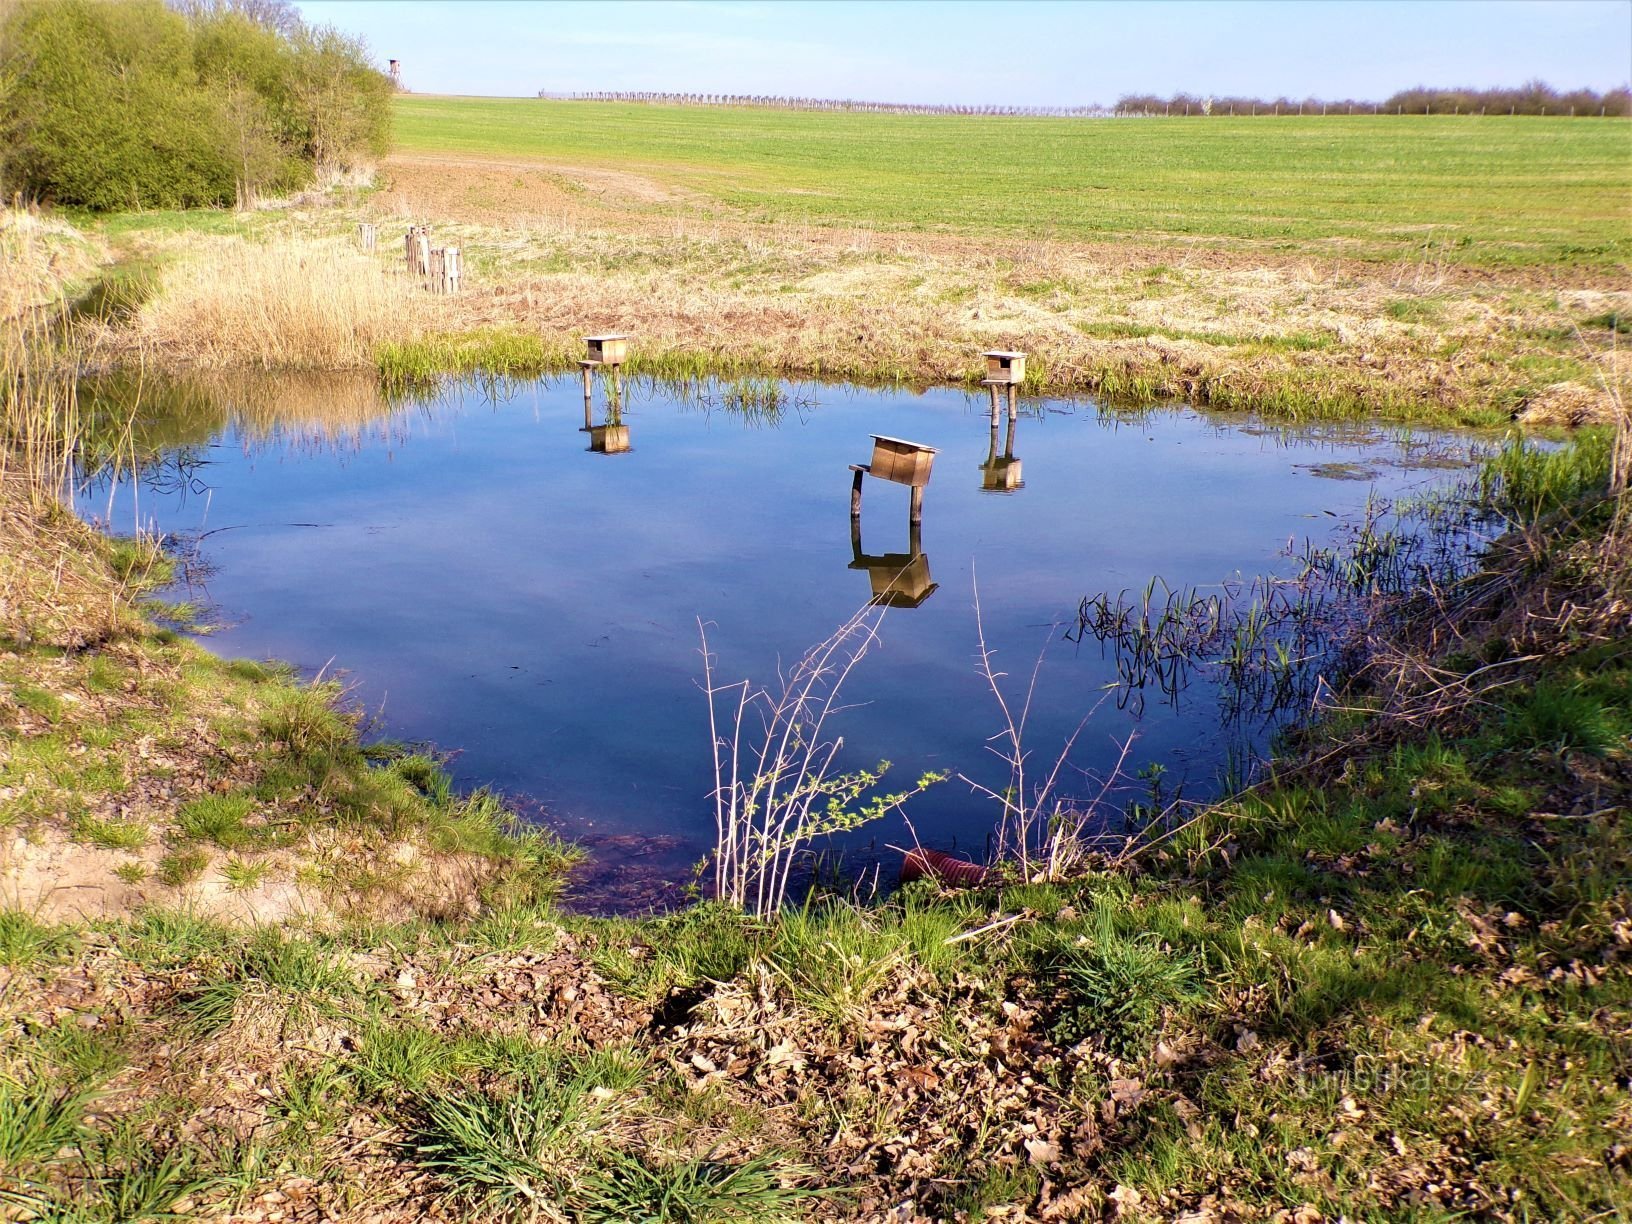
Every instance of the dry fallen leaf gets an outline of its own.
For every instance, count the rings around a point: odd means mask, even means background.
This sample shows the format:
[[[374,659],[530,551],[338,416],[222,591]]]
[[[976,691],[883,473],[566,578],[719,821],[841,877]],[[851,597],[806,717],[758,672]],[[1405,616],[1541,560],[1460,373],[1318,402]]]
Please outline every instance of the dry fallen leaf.
[[[1024,1145],[1031,1163],[1040,1167],[1059,1162],[1061,1153],[1057,1145],[1043,1138],[1025,1140]]]

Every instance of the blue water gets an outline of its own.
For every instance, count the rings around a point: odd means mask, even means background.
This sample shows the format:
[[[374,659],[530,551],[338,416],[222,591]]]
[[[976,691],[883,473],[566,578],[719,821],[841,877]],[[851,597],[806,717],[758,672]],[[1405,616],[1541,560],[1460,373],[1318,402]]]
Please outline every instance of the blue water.
[[[868,461],[874,432],[938,447],[924,508],[917,606],[887,610],[880,644],[851,678],[840,722],[848,765],[892,761],[898,780],[945,768],[1001,788],[1005,768],[987,748],[1000,714],[976,667],[975,579],[988,640],[1017,695],[1046,648],[1027,733],[1036,761],[1048,762],[1116,675],[1097,644],[1062,640],[1083,595],[1140,588],[1155,574],[1178,587],[1295,570],[1286,547],[1327,539],[1373,497],[1396,497],[1446,483],[1469,443],[1454,436],[1358,428],[1285,429],[1178,408],[1120,417],[1087,402],[1026,401],[1013,440],[1024,483],[1009,493],[983,490],[991,435],[985,400],[950,388],[916,394],[821,386],[788,387],[793,401],[775,424],[726,410],[720,386],[681,396],[660,386],[634,386],[624,398],[627,453],[590,452],[577,380],[541,380],[493,394],[470,386],[336,430],[293,415],[277,428],[245,423],[223,402],[219,427],[191,447],[187,480],[155,461],[145,481],[86,491],[82,508],[127,531],[134,522],[196,541],[195,591],[222,625],[204,644],[225,656],[287,659],[308,673],[343,674],[378,735],[439,745],[461,786],[491,785],[527,800],[543,819],[613,860],[660,843],[665,872],[704,853],[712,838],[711,771],[697,622],[705,621],[721,677],[764,681],[864,605],[873,589],[851,542],[848,465]],[[1177,703],[1102,704],[1078,741],[1073,764],[1091,774],[1109,769],[1132,734],[1131,766],[1161,762],[1166,784],[1205,794],[1233,749],[1263,747],[1269,727],[1221,727],[1215,692],[1198,682]],[[925,844],[982,849],[996,806],[954,779],[917,801],[909,813]],[[909,553],[908,489],[868,480],[861,523],[862,556]],[[852,849],[902,838],[888,821],[850,839]],[[1064,789],[1093,793],[1099,785],[1072,771]]]

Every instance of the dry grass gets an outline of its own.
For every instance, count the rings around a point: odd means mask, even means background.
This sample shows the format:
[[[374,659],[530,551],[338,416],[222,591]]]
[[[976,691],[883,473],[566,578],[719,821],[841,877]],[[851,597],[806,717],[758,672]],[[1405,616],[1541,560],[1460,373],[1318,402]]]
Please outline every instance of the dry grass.
[[[136,623],[123,585],[112,579],[94,533],[64,510],[34,502],[21,479],[0,479],[0,636],[18,643],[77,649],[114,637]]]
[[[37,210],[26,208],[0,208],[0,311],[0,320],[10,327],[28,313],[60,304],[69,286],[90,278],[104,257],[101,246],[70,225],[41,215]]]
[[[127,338],[162,359],[205,366],[252,365],[263,368],[336,369],[372,366],[377,346],[412,334],[423,313],[418,297],[405,292],[379,263],[338,240],[318,241],[278,238],[262,243],[235,237],[193,242],[187,255],[163,271],[156,294],[140,308]]]
[[[1187,398],[1225,408],[1256,408],[1294,416],[1381,414],[1398,418],[1493,423],[1515,415],[1547,426],[1610,419],[1614,410],[1598,376],[1604,363],[1624,375],[1624,355],[1588,356],[1577,335],[1600,347],[1613,337],[1601,321],[1632,312],[1632,293],[1574,268],[1561,288],[1535,268],[1503,275],[1434,261],[1386,266],[1283,251],[912,234],[748,221],[703,198],[656,192],[642,176],[501,161],[399,157],[387,164],[383,188],[363,206],[290,207],[237,221],[244,236],[209,235],[126,217],[124,241],[158,265],[156,293],[109,337],[120,353],[217,368],[371,368],[383,349],[426,344],[428,366],[442,353],[520,338],[548,363],[576,350],[581,334],[615,327],[637,335],[636,358],[654,372],[751,372],[920,384],[975,378],[982,349],[1014,346],[1031,352],[1030,390]],[[464,247],[467,290],[456,298],[433,298],[402,272],[394,220],[430,222],[435,239]],[[357,250],[353,226],[362,217],[382,222],[378,252]]]
[[[1258,406],[1292,412],[1373,410],[1400,416],[1499,417],[1519,412],[1557,383],[1572,382],[1572,420],[1605,419],[1609,406],[1574,337],[1580,324],[1632,308],[1632,293],[1570,273],[1570,287],[1558,288],[1534,270],[1505,277],[1431,261],[1382,267],[1293,252],[1223,251],[1178,243],[1154,247],[890,233],[743,221],[697,201],[652,201],[650,191],[565,168],[402,157],[392,161],[379,203],[398,217],[432,221],[436,234],[464,245],[472,293],[444,308],[437,329],[514,329],[560,343],[594,328],[619,327],[639,335],[639,353],[796,374],[928,382],[969,378],[981,349],[1001,345],[1029,350],[1037,388],[1189,397],[1227,407]]]

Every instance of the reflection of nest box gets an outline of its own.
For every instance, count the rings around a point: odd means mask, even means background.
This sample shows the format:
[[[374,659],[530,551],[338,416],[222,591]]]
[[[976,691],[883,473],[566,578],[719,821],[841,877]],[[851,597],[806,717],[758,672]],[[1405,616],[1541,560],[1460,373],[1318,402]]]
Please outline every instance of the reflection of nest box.
[[[868,471],[874,477],[919,488],[928,484],[936,448],[886,436],[874,435],[874,449]]]
[[[983,491],[1010,492],[1020,489],[1023,485],[1021,460],[1017,458],[1003,457],[996,457],[980,465]]]
[[[609,334],[607,335],[586,337],[587,357],[589,363],[616,366],[622,364],[626,358],[628,337],[622,334]]]
[[[851,528],[852,559],[849,569],[866,571],[870,580],[872,603],[886,607],[897,608],[914,608],[920,605],[938,588],[931,578],[928,561],[921,544],[921,530],[915,522],[909,526],[908,552],[871,555],[863,555],[859,520],[852,519]]]
[[[1021,384],[1024,378],[1026,354],[1022,352],[990,351],[985,353],[987,374],[985,382],[995,384]]]
[[[589,451],[597,453],[614,454],[628,452],[631,448],[630,433],[628,425],[608,423],[589,427],[588,431],[590,439]]]
[[[913,608],[923,603],[939,586],[931,578],[927,556],[920,552],[867,556],[857,555],[848,568],[867,570],[870,582],[873,602],[884,607]]]

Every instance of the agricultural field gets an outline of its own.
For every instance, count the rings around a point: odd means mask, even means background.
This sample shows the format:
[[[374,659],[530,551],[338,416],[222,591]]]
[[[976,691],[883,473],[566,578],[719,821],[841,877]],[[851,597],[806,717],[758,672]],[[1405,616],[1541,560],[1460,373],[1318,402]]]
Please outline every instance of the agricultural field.
[[[915,386],[975,381],[983,348],[1027,350],[1027,390],[1264,411],[1295,419],[1381,418],[1427,424],[1564,426],[1613,417],[1609,388],[1628,361],[1619,337],[1632,310],[1625,272],[1632,125],[1620,120],[1393,118],[1093,120],[818,113],[407,96],[395,101],[398,143],[368,188],[344,187],[244,211],[143,212],[86,219],[110,262],[145,269],[143,299],[105,338],[111,349],[199,366],[376,369],[393,383],[464,371],[521,373],[570,368],[582,333],[608,329],[637,333],[636,373],[839,379]],[[402,278],[398,234],[412,220],[463,250],[468,293],[432,299]],[[375,223],[386,240],[370,255],[356,250],[356,224]]]
[[[1388,260],[1433,258],[1481,268],[1615,269],[1632,257],[1632,124],[1617,120],[1419,116],[1122,120],[900,115],[408,96],[397,101],[397,140],[401,153],[510,158],[638,172],[670,190],[697,194],[752,220],[1069,240],[1130,240]]]

